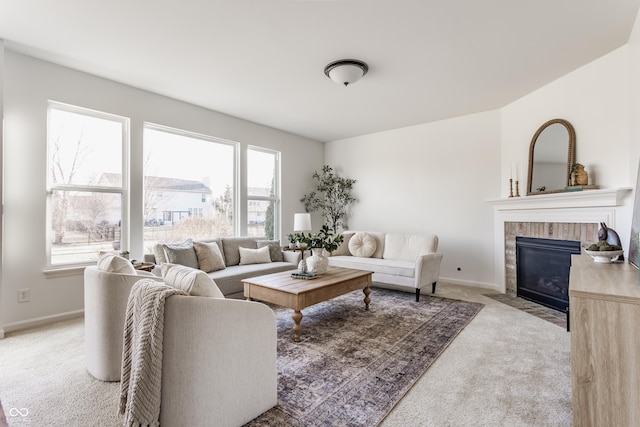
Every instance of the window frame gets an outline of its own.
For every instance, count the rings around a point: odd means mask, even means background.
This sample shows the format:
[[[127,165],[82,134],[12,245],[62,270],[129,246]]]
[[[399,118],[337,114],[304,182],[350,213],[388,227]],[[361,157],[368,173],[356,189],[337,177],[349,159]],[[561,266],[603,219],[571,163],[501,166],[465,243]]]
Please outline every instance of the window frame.
[[[281,223],[281,195],[280,191],[281,187],[280,179],[281,169],[281,154],[279,151],[253,145],[248,145],[246,150],[247,160],[247,183],[246,187],[247,201],[246,205],[247,207],[246,214],[248,218],[249,206],[251,201],[272,201],[274,204],[274,209],[273,240],[279,240]],[[274,155],[274,196],[255,196],[249,195],[249,187],[248,182],[249,166],[248,161],[249,155],[249,151],[255,151]],[[248,224],[244,225],[248,227]]]
[[[142,141],[142,151],[145,152],[145,142],[144,134],[147,129],[159,132],[169,133],[177,136],[200,140],[228,146],[233,149],[233,154],[232,165],[233,169],[232,176],[233,193],[232,202],[234,214],[232,220],[232,236],[240,236],[240,224],[239,217],[241,213],[240,206],[240,161],[239,157],[240,149],[240,143],[230,140],[202,133],[159,124],[152,122],[144,121],[142,125],[142,132],[143,136]],[[144,182],[145,176],[144,165],[140,165],[141,171],[142,179]],[[144,235],[141,242],[144,249],[145,244]],[[142,221],[143,233],[144,234],[144,221]]]
[[[91,265],[95,262],[72,262],[56,264],[52,262],[53,231],[52,210],[52,196],[54,191],[66,191],[120,194],[121,198],[121,214],[120,239],[122,248],[129,248],[130,238],[129,220],[130,204],[129,196],[130,192],[130,118],[74,105],[48,100],[47,107],[46,152],[46,199],[45,254],[46,259],[45,271],[54,271],[70,269]],[[52,182],[50,171],[52,164],[50,140],[51,122],[51,113],[53,109],[95,118],[117,122],[122,125],[122,162],[121,167],[122,181],[120,187],[112,187],[71,184],[56,184]]]

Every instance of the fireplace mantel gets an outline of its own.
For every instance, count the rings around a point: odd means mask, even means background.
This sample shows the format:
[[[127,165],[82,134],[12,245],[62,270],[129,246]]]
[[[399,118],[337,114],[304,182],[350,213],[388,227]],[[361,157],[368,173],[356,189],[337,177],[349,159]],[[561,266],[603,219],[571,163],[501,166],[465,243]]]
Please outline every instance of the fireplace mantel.
[[[622,205],[624,197],[633,189],[626,188],[590,190],[547,194],[522,197],[514,197],[488,201],[494,208],[495,262],[494,269],[497,291],[506,292],[505,269],[505,223],[510,222],[539,223],[566,223],[570,224],[593,223],[598,224],[603,222],[612,228],[616,228],[615,217],[616,207]]]
[[[555,193],[521,197],[514,197],[489,201],[497,211],[516,210],[543,209],[572,208],[607,206],[618,206],[622,204],[622,200],[627,193],[632,190],[629,186],[625,188],[590,190],[570,192]]]

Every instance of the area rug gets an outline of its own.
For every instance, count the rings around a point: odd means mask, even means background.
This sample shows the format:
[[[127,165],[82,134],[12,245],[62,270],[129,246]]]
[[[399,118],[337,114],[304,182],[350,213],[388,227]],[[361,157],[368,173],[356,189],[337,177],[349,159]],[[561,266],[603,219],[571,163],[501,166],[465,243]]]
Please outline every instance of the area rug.
[[[370,309],[365,312],[362,291],[356,291],[303,310],[301,342],[293,342],[291,310],[275,306],[278,332],[278,405],[252,421],[246,426],[375,426],[385,417],[402,397],[482,308],[482,304],[422,295],[420,302],[416,302],[413,294],[376,288],[372,290]]]

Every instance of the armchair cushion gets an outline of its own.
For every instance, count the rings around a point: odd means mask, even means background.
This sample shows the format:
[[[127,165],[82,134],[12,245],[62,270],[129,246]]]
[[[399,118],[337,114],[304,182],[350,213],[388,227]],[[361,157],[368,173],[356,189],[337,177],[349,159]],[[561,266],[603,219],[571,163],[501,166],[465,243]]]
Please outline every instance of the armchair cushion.
[[[162,274],[165,284],[184,291],[188,293],[192,296],[198,296],[218,298],[224,299],[224,296],[213,280],[203,271],[176,264],[166,263],[161,266]]]
[[[136,271],[134,267],[131,262],[127,259],[113,254],[107,253],[99,257],[97,265],[99,270],[115,273],[128,274],[136,275]]]

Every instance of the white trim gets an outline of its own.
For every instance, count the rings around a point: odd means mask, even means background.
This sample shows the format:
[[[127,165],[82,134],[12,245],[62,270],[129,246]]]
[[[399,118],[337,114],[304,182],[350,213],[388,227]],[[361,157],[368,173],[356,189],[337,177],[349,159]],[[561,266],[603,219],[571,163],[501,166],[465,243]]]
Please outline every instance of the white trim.
[[[4,338],[4,332],[12,332],[20,330],[27,329],[74,318],[79,317],[84,315],[84,309],[78,310],[52,315],[11,323],[3,325],[3,329],[0,329],[3,332],[0,338]]]
[[[486,289],[492,291],[498,292],[502,292],[500,286],[494,283],[476,282],[471,281],[440,277],[437,282],[436,289],[436,295],[438,287],[442,285],[451,284],[465,286],[469,287]]]
[[[498,289],[502,293],[506,292],[505,251],[505,222],[549,222],[572,223],[596,223],[605,222],[610,228],[615,228],[615,207],[621,205],[624,197],[631,189],[627,187],[618,189],[592,190],[578,192],[558,193],[489,201],[494,207],[494,274]]]

